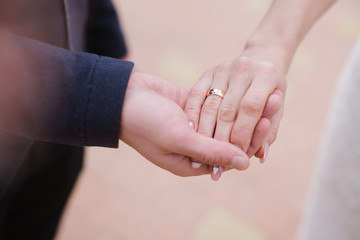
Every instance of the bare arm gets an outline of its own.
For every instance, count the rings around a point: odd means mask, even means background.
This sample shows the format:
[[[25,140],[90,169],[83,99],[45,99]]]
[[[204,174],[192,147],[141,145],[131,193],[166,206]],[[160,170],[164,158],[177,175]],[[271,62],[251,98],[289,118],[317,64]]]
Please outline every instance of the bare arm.
[[[258,27],[248,40],[245,49],[245,53],[260,49],[262,50],[267,49],[264,53],[269,53],[267,56],[276,63],[287,72],[294,54],[298,46],[314,24],[327,10],[337,0],[318,0],[314,1],[310,0],[274,0],[267,13]]]
[[[278,89],[284,96],[286,89],[286,75],[297,47],[313,25],[336,0],[275,0],[264,17],[260,25],[249,38],[242,54],[231,61],[223,63],[205,72],[198,83],[192,88],[185,110],[189,119],[195,123],[195,128],[201,133],[223,141],[228,141],[238,146],[250,156],[254,155],[262,159],[266,158],[268,148],[275,140],[283,109],[283,99],[280,100],[282,106],[278,112],[269,119],[264,121],[264,107],[271,94]],[[260,123],[265,123],[269,121],[266,134],[261,142],[254,143],[253,138],[261,131],[257,131]],[[226,92],[226,96],[222,99],[216,96],[205,97],[210,88],[216,88]]]

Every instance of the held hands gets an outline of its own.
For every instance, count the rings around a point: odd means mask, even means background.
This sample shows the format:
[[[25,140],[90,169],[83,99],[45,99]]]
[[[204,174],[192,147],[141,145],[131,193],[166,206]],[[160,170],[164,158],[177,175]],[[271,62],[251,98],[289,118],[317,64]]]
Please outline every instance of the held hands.
[[[192,176],[205,174],[209,174],[211,170],[210,166],[222,166],[239,170],[247,169],[249,162],[248,156],[237,147],[232,144],[205,136],[195,132],[189,124],[189,120],[184,112],[184,108],[188,95],[187,91],[153,76],[133,72],[130,78],[125,97],[122,114],[121,125],[120,139],[135,149],[146,158],[158,166],[180,176]],[[200,167],[196,169],[191,166],[191,159],[204,164]]]
[[[275,140],[283,108],[283,99],[285,88],[285,75],[281,69],[271,62],[247,56],[243,56],[233,61],[222,64],[205,72],[190,93],[183,89],[156,77],[135,72],[131,75],[125,98],[121,123],[120,139],[135,149],[146,158],[158,166],[180,176],[193,176],[211,173],[214,180],[220,179],[221,171],[234,168],[238,170],[245,170],[249,165],[249,157],[254,155],[264,161],[269,147]],[[207,95],[209,89],[220,89],[226,93],[223,98],[215,95]],[[213,166],[220,166],[219,171],[212,171]]]

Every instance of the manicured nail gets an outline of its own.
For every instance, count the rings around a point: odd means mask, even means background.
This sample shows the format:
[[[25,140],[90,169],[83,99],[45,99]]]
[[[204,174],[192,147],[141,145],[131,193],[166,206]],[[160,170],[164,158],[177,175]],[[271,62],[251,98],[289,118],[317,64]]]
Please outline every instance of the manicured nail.
[[[195,127],[194,129],[194,123],[191,121],[189,121],[189,125],[194,131]]]
[[[195,161],[191,162],[192,167],[196,169],[200,168],[202,164],[198,162],[193,162]]]
[[[265,162],[268,156],[269,150],[269,145],[270,144],[266,143],[264,145],[264,153],[263,158],[260,159],[260,162],[263,163]]]
[[[222,171],[222,167],[220,166],[221,167],[216,167],[214,166],[211,173],[211,178],[212,180],[217,181],[220,179]]]
[[[232,164],[234,168],[239,170],[243,170],[247,168],[248,168],[249,163],[247,159],[241,156],[235,156],[233,159]]]

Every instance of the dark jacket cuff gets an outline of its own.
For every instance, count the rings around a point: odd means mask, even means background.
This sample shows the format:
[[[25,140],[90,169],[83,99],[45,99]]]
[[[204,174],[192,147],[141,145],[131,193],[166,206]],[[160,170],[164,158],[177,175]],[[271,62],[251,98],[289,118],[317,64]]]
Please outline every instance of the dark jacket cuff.
[[[118,147],[120,128],[120,123],[121,115],[127,84],[134,65],[132,62],[118,60],[106,57],[100,57],[97,61],[96,65],[93,70],[89,92],[87,107],[85,115],[85,134],[84,138],[86,146],[91,146]]]

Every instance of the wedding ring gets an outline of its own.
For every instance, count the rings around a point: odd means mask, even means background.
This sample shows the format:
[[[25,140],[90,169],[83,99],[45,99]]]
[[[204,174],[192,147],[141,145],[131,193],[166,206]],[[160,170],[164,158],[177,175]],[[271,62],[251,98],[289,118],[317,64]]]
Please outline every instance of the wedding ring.
[[[218,96],[222,98],[224,98],[225,94],[225,92],[221,91],[223,90],[213,88],[211,89],[207,92],[206,97],[208,97],[210,95],[214,95]]]

